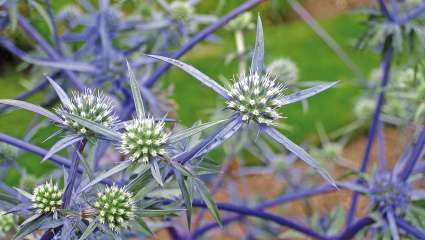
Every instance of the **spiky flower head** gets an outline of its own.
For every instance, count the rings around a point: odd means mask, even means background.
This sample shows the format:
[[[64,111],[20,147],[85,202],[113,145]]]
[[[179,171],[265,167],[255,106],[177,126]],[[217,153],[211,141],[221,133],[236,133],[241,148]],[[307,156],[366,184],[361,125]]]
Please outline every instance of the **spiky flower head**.
[[[2,161],[6,161],[15,160],[17,157],[17,152],[16,148],[9,144],[2,142],[0,142],[0,164]]]
[[[372,200],[375,207],[381,211],[385,212],[391,209],[392,210],[402,211],[406,210],[409,205],[410,201],[409,192],[409,187],[407,183],[403,181],[399,181],[395,179],[390,172],[385,172],[383,173],[378,173],[374,175],[372,183],[370,189],[370,196]]]
[[[228,22],[228,23],[225,28],[229,31],[235,31],[233,32],[247,30],[252,29],[254,28],[254,24],[252,22],[253,17],[251,12],[245,12],[234,19]]]
[[[284,82],[289,85],[294,83],[297,82],[298,78],[298,69],[296,65],[292,60],[285,58],[275,59],[269,66],[268,65],[267,72],[269,72],[275,76],[280,80]]]
[[[4,235],[12,230],[16,228],[17,223],[16,218],[13,214],[5,214],[5,212],[0,211],[0,237]]]
[[[355,104],[354,109],[353,108],[355,116],[359,119],[366,119],[372,116],[372,115],[374,111],[375,103],[372,99],[365,97],[360,97]]]
[[[228,89],[230,98],[227,102],[227,107],[240,113],[243,121],[248,122],[253,121],[257,123],[270,125],[275,120],[281,118],[277,110],[281,103],[280,99],[282,98],[285,87],[283,83],[277,81],[268,74],[261,75],[257,73],[252,73],[248,75],[242,74],[238,78]]]
[[[66,112],[78,116],[85,119],[93,121],[106,127],[110,127],[118,120],[114,112],[112,104],[111,99],[99,91],[95,91],[91,89],[85,89],[82,93],[74,92],[70,100],[70,105],[64,105],[56,110],[59,115],[64,119],[64,124],[74,131],[82,134],[89,135],[93,134],[92,132],[78,123],[63,114]]]
[[[194,9],[189,2],[183,1],[175,1],[170,4],[170,9],[173,16],[176,20],[184,22],[189,21],[191,17],[192,17],[194,13]]]
[[[135,206],[134,200],[132,194],[127,191],[123,188],[119,188],[115,186],[107,187],[103,192],[97,193],[97,199],[93,207],[98,211],[99,216],[99,220],[102,224],[106,224],[111,230],[116,231],[128,227],[130,221],[134,218]]]
[[[62,191],[56,183],[53,183],[50,179],[50,181],[46,183],[35,188],[33,194],[32,202],[33,207],[37,209],[39,213],[54,213],[57,209],[61,207],[62,203]]]
[[[140,160],[144,163],[146,163],[153,158],[167,154],[164,147],[169,135],[165,130],[164,123],[163,121],[155,121],[153,118],[149,117],[147,118],[139,119],[135,119],[125,126],[125,131],[122,135],[121,152],[128,155],[130,160],[135,161]]]

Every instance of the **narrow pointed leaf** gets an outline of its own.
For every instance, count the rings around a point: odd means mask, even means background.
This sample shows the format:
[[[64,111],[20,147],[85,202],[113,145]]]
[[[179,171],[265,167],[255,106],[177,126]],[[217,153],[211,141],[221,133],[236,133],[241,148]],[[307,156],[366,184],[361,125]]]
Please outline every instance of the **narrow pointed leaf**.
[[[146,234],[149,235],[153,235],[153,233],[148,226],[144,220],[140,217],[138,217],[136,221],[137,221],[137,225],[141,228],[140,230]]]
[[[163,186],[163,183],[161,174],[160,169],[158,165],[157,161],[153,160],[150,166],[150,167],[152,175],[159,185]]]
[[[58,116],[51,112],[46,109],[36,105],[22,101],[9,99],[0,99],[0,104],[10,105],[30,111],[40,115],[42,115],[57,123],[61,123],[62,121]]]
[[[276,129],[269,127],[264,127],[262,130],[269,136],[276,141],[286,148],[288,150],[297,156],[307,164],[314,169],[325,179],[330,183],[336,188],[338,187],[333,179],[326,170],[321,167],[306,151],[276,130]]]
[[[13,188],[20,193],[20,194],[29,199],[32,199],[33,195],[29,193],[22,189],[15,187]]]
[[[109,177],[110,177],[126,169],[130,166],[132,162],[130,161],[126,161],[119,164],[107,171],[103,173],[98,176],[92,181],[82,188],[81,192],[82,192],[94,185]]]
[[[195,78],[201,82],[201,83],[210,88],[228,100],[229,96],[227,90],[212,79],[192,66],[177,60],[165,57],[156,55],[146,55],[153,58],[166,62],[175,66],[179,68]]]
[[[338,81],[334,82],[328,83],[323,83],[313,87],[299,91],[289,95],[285,96],[280,99],[279,98],[280,104],[281,106],[301,101],[320,93],[338,84]]]
[[[264,40],[262,22],[260,17],[259,15],[257,19],[256,40],[254,48],[251,64],[251,71],[260,73],[263,71],[264,59]]]
[[[54,144],[46,154],[42,160],[41,162],[43,162],[48,159],[55,154],[65,148],[83,139],[83,137],[78,135],[72,135],[70,136],[66,136]]]
[[[38,215],[34,215],[28,219],[26,219],[31,221],[25,221],[25,224],[21,224],[17,232],[13,238],[13,239],[18,240],[25,239],[26,236],[36,231],[42,227],[42,226],[46,221],[47,215],[43,215],[37,214]]]
[[[93,233],[97,226],[96,220],[95,222],[94,220],[90,222],[90,223],[85,230],[79,239],[79,240],[83,240],[87,239],[90,235],[91,234]]]
[[[207,129],[223,122],[227,120],[218,120],[220,121],[210,122],[206,123],[195,126],[191,128],[176,132],[176,133],[170,136],[168,141],[171,143],[174,143],[199,133]]]
[[[182,175],[179,171],[175,171],[175,173],[176,179],[180,189],[182,196],[186,209],[186,213],[188,229],[190,230],[191,229],[191,225],[192,207],[192,197],[189,191]]]
[[[144,118],[145,116],[145,112],[142,98],[140,89],[134,73],[128,61],[127,60],[127,64],[129,79],[129,81],[135,105],[135,107],[137,114],[139,118]]]
[[[208,189],[202,181],[198,179],[194,179],[194,183],[196,188],[201,196],[202,199],[206,205],[213,217],[220,226],[221,226],[221,221],[219,212],[216,204],[213,198]]]
[[[138,211],[137,211],[136,215],[139,217],[157,217],[164,216],[175,215],[180,211],[184,211],[184,209],[142,209]]]
[[[395,217],[393,211],[389,210],[391,211],[386,212],[388,213],[386,214],[389,226],[389,227],[391,234],[393,240],[398,240],[400,239],[397,226],[395,219]]]
[[[62,103],[66,106],[70,106],[72,105],[70,100],[68,96],[64,90],[52,79],[48,76],[46,76],[47,79],[50,83],[54,89]]]
[[[67,113],[64,113],[65,115],[83,126],[98,134],[102,135],[111,139],[112,140],[119,141],[121,140],[121,136],[119,132],[113,130],[93,121],[85,119],[75,115]]]

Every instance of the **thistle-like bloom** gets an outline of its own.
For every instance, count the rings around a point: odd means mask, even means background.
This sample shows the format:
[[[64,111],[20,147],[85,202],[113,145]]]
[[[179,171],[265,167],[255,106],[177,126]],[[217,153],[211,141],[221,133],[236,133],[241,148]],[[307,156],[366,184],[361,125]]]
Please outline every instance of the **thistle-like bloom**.
[[[86,89],[81,93],[74,92],[71,97],[69,104],[65,104],[60,107],[56,111],[64,120],[64,124],[76,132],[83,134],[89,134],[87,129],[71,119],[64,114],[64,112],[69,113],[75,115],[84,119],[90,120],[100,124],[106,127],[110,127],[113,123],[117,121],[117,117],[114,113],[112,105],[110,98],[109,98],[102,93],[98,91],[94,91],[90,89]]]
[[[150,159],[165,155],[166,153],[164,145],[167,141],[169,134],[165,132],[164,123],[163,121],[157,122],[151,117],[141,118],[133,120],[125,126],[125,131],[122,135],[121,151],[125,154],[128,155],[130,160],[135,161],[140,160],[144,163],[148,163]]]
[[[16,221],[16,217],[12,214],[5,214],[4,212],[0,211],[0,237],[4,237],[2,236],[9,232],[16,227],[17,223]]]
[[[33,203],[33,207],[37,209],[39,213],[54,213],[57,209],[61,207],[62,203],[62,196],[63,192],[62,191],[57,184],[51,181],[46,183],[35,188],[33,195],[32,201]]]
[[[225,27],[227,30],[232,31],[239,31],[248,30],[254,28],[255,26],[252,22],[253,18],[251,12],[245,12],[229,22]]]
[[[8,161],[15,160],[17,157],[17,153],[16,148],[6,143],[0,142],[0,163],[2,163],[4,161]]]
[[[197,79],[203,84],[221,95],[226,101],[227,107],[235,112],[231,118],[227,120],[225,125],[212,136],[206,139],[201,145],[203,150],[207,149],[211,150],[231,137],[241,129],[245,123],[254,122],[260,131],[276,141],[303,160],[336,187],[333,179],[323,168],[322,169],[306,151],[276,130],[273,126],[273,121],[281,117],[276,110],[286,105],[304,100],[336,85],[338,82],[319,84],[313,87],[287,95],[283,94],[284,87],[283,83],[277,81],[271,77],[269,73],[264,74],[264,40],[261,20],[258,16],[255,47],[253,51],[249,75],[241,75],[235,83],[226,89],[215,81],[194,67],[180,61],[161,56],[153,55],[149,56],[174,65]],[[199,149],[195,148],[192,153],[184,155],[187,159],[178,159],[182,161],[187,161],[194,157],[199,156]]]
[[[127,191],[123,188],[119,188],[115,186],[107,187],[104,191],[97,194],[98,197],[94,205],[95,209],[98,211],[99,217],[99,221],[103,224],[107,224],[111,230],[116,231],[128,227],[130,221],[134,218],[135,206],[134,200],[132,194]]]
[[[252,73],[248,75],[242,74],[234,84],[230,86],[228,90],[230,98],[227,101],[227,107],[240,113],[243,121],[247,122],[254,121],[258,123],[270,125],[272,121],[281,118],[277,110],[280,105],[280,100],[283,96],[283,92],[285,88],[283,84],[278,82],[272,78],[270,74],[260,75],[257,73]]]
[[[358,120],[359,119],[367,119],[372,116],[373,112],[374,112],[375,104],[374,100],[373,100],[369,98],[359,98],[355,104],[354,109],[353,108],[354,113]]]
[[[375,174],[373,181],[370,188],[370,196],[375,206],[381,211],[385,213],[389,210],[398,210],[403,212],[408,208],[410,201],[409,193],[410,189],[408,183],[393,178],[391,172],[384,172],[386,173]]]
[[[170,4],[170,9],[173,16],[176,20],[184,22],[190,20],[194,13],[194,9],[192,5],[188,2],[184,1],[175,1]]]
[[[289,85],[296,83],[298,79],[298,69],[295,63],[289,59],[285,58],[280,58],[275,60],[267,67],[267,71],[275,76],[280,80]]]

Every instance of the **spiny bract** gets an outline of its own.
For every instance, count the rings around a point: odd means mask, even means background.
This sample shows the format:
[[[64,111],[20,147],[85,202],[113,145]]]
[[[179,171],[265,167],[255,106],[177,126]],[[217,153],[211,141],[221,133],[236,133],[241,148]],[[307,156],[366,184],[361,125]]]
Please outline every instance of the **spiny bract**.
[[[160,156],[163,156],[166,152],[164,148],[164,145],[167,141],[169,134],[165,132],[164,123],[163,121],[157,122],[153,118],[147,117],[149,118],[135,119],[125,126],[125,131],[122,135],[121,151],[125,154],[128,155],[130,160],[135,161],[141,159],[142,162],[146,163],[153,158]]]
[[[104,191],[97,194],[98,197],[94,205],[99,214],[99,221],[103,224],[107,224],[110,229],[114,231],[118,231],[120,229],[128,227],[129,223],[134,217],[135,205],[134,200],[131,193],[127,192],[124,188],[119,188],[115,186],[107,187]]]
[[[66,112],[80,117],[89,120],[93,121],[106,127],[111,127],[117,120],[116,116],[113,109],[111,100],[101,92],[90,89],[86,89],[81,93],[74,92],[70,100],[71,105],[65,105],[56,110],[59,115],[64,119],[64,124],[76,132],[83,134],[89,134],[92,132],[87,129],[65,115],[62,113]]]
[[[34,189],[32,201],[33,203],[33,207],[37,209],[40,213],[52,213],[56,211],[57,209],[61,207],[62,203],[62,192],[57,184],[51,181],[39,186]]]
[[[243,121],[247,122],[254,121],[258,123],[270,125],[272,121],[281,118],[276,109],[282,104],[280,100],[283,96],[283,92],[285,88],[284,84],[279,82],[272,78],[270,74],[259,75],[258,73],[252,73],[248,75],[243,74],[239,76],[238,80],[229,87],[229,94],[230,98],[227,102],[228,108],[240,112]]]

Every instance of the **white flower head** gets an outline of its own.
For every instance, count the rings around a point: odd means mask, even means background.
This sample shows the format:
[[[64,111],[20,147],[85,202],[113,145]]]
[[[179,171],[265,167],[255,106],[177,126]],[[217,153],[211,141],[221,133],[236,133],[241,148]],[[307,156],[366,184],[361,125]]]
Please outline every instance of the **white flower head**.
[[[228,23],[225,27],[227,30],[232,31],[238,31],[249,30],[254,28],[252,12],[245,12],[229,22]]]
[[[359,98],[355,104],[353,111],[354,111],[355,116],[359,119],[363,119],[371,117],[374,111],[375,105],[375,103],[373,99],[362,97],[364,98]]]
[[[283,97],[283,93],[285,89],[285,85],[284,84],[273,79],[269,73],[262,75],[256,73],[252,73],[248,75],[242,74],[238,78],[229,88],[229,92],[230,98],[227,102],[227,107],[236,111],[240,112],[243,121],[248,122],[252,121],[263,124],[269,125],[275,120],[281,118],[277,110],[281,103],[280,99]]]
[[[62,203],[62,196],[63,192],[62,191],[56,183],[53,183],[50,179],[50,181],[46,183],[35,188],[33,194],[32,202],[32,206],[37,209],[38,212],[43,213],[53,213],[57,211],[57,209],[61,207]]]
[[[17,224],[17,220],[15,216],[13,214],[9,213],[10,214],[5,214],[5,212],[1,211],[0,212],[0,237],[4,237],[5,234],[16,228]]]
[[[194,9],[192,5],[189,2],[185,1],[177,1],[179,0],[172,2],[170,5],[170,9],[173,16],[176,20],[180,21],[185,22],[190,20],[194,13]]]
[[[297,66],[292,60],[285,58],[280,58],[275,60],[268,66],[267,71],[268,72],[269,72],[275,76],[280,80],[284,82],[289,85],[292,84],[296,83],[298,80],[298,70]]]
[[[102,125],[106,127],[111,127],[118,119],[114,111],[111,99],[99,91],[94,91],[91,89],[86,89],[81,93],[74,92],[70,100],[70,105],[66,106],[62,106],[56,110],[59,115],[64,119],[64,124],[76,132],[83,134],[91,134],[92,132],[88,129],[82,126],[62,113],[66,112],[78,116],[85,119],[93,121]]]
[[[169,135],[165,130],[164,121],[155,121],[151,116],[146,118],[132,120],[125,128],[125,131],[122,135],[121,152],[129,156],[130,160],[135,161],[141,160],[143,163],[147,163],[153,158],[165,155],[165,143],[167,142]]]
[[[94,207],[98,212],[98,216],[99,220],[102,224],[106,224],[110,229],[114,231],[118,231],[129,226],[129,222],[134,218],[135,206],[135,202],[131,193],[130,193],[123,188],[120,188],[115,186],[111,186],[106,188],[103,192],[98,193],[97,201],[94,203]]]

